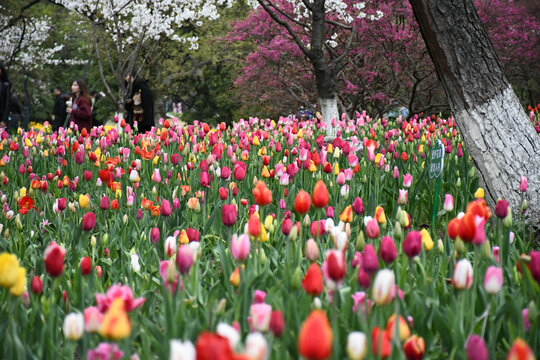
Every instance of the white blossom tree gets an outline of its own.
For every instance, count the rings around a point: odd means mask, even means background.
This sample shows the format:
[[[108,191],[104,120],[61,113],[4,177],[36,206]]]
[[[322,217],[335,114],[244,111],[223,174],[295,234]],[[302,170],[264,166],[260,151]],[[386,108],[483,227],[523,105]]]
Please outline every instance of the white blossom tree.
[[[93,46],[101,79],[108,95],[115,103],[119,111],[122,111],[126,96],[130,90],[124,83],[125,74],[134,71],[139,72],[144,61],[140,56],[151,57],[153,48],[161,38],[165,37],[179,42],[188,44],[191,49],[197,49],[197,38],[186,35],[182,36],[182,27],[188,25],[201,26],[203,20],[213,20],[219,16],[218,10],[220,6],[232,6],[233,0],[98,0],[81,1],[77,0],[50,0],[59,5],[76,12],[90,22],[93,33]],[[108,73],[113,75],[119,90],[117,94],[113,91],[112,83],[106,78]]]

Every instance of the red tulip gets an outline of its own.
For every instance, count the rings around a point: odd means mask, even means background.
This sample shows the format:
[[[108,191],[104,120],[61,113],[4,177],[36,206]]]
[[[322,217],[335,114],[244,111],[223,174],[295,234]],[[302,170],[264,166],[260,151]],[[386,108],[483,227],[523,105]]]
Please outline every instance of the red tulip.
[[[302,286],[307,293],[311,295],[316,296],[322,293],[323,289],[322,273],[320,268],[318,264],[314,263],[310,265],[302,282]]]
[[[82,229],[85,231],[90,231],[94,228],[96,221],[96,215],[92,212],[88,212],[83,216],[82,223]]]
[[[276,311],[272,311],[271,316],[270,323],[269,327],[271,331],[276,337],[280,337],[283,332],[285,325],[284,318],[282,312],[278,310],[274,310]]]
[[[81,261],[80,263],[81,271],[83,275],[88,275],[91,273],[92,267],[91,261],[90,257],[84,257]]]
[[[407,234],[407,235],[403,243],[403,249],[407,256],[411,258],[418,255],[421,251],[422,247],[422,236],[420,232],[416,231],[412,231]]]
[[[229,343],[228,339],[222,336],[213,333],[207,332],[202,332],[199,336],[196,342],[195,346],[196,348],[197,360],[233,360],[233,353]]]
[[[375,327],[372,332],[372,350],[373,354],[381,358],[386,358],[390,356],[392,349],[391,345],[390,338],[385,330],[380,329],[379,327]]]
[[[232,226],[236,223],[238,214],[237,208],[235,204],[224,204],[222,207],[222,221],[224,225],[228,226]]]
[[[43,284],[41,278],[38,276],[34,276],[31,283],[31,289],[33,293],[37,295],[40,294],[43,290]]]
[[[63,247],[60,246],[54,241],[49,244],[45,250],[44,255],[45,268],[48,274],[54,277],[60,276],[63,272],[64,268],[64,264],[63,264],[66,251]]]

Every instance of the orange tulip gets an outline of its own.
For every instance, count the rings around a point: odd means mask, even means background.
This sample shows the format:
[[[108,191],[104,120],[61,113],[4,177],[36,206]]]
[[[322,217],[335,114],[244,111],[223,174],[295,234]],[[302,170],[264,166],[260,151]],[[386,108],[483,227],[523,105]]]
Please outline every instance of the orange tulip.
[[[381,358],[386,358],[390,356],[392,349],[390,339],[387,332],[383,330],[378,327],[375,327],[372,332],[372,350],[373,354]]]
[[[302,282],[302,286],[307,293],[311,295],[316,296],[322,293],[323,289],[322,274],[320,267],[316,262],[310,265]]]
[[[331,327],[325,313],[320,310],[313,310],[310,314],[301,327],[298,340],[298,347],[299,353],[307,359],[314,360],[320,360],[328,358],[331,354],[332,348],[332,338],[333,336]]]
[[[322,180],[319,180],[315,185],[313,191],[312,196],[313,194],[313,205],[318,208],[322,208],[327,206],[329,199],[329,195],[328,190],[325,184]]]
[[[353,216],[352,205],[349,205],[343,210],[339,217],[341,221],[345,222],[346,223],[350,223],[352,220]]]
[[[311,205],[311,199],[310,195],[306,191],[302,190],[297,194],[295,201],[294,206],[295,211],[300,214],[304,214],[308,212]]]
[[[252,192],[255,199],[255,202],[260,206],[265,206],[271,203],[272,201],[272,192],[267,188],[266,184],[262,181],[258,181],[255,187]]]
[[[524,340],[520,338],[516,338],[513,343],[512,347],[509,352],[506,360],[535,360],[535,356],[532,350]]]

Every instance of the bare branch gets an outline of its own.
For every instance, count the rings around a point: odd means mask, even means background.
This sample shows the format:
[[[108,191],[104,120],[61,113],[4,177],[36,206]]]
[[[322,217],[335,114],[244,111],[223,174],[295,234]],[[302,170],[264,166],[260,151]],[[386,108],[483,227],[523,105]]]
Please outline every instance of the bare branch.
[[[340,27],[346,30],[353,30],[353,26],[348,25],[344,24],[341,23],[333,20],[327,19],[325,19],[325,22],[331,24],[335,26]]]
[[[312,3],[308,0],[302,0],[302,2],[310,12],[311,11],[313,10],[313,3]]]
[[[292,22],[306,29],[311,31],[311,29],[309,25],[305,23],[303,23],[293,18],[293,17],[282,10],[276,5],[269,0],[266,0],[267,3],[276,10],[282,15],[288,19]]]

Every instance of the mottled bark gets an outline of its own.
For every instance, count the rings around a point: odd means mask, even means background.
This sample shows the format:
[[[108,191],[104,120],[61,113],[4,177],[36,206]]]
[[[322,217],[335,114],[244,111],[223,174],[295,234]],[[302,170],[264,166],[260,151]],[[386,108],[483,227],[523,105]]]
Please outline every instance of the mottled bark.
[[[416,18],[418,22],[425,42],[468,150],[476,167],[489,204],[493,206],[499,197],[508,200],[515,211],[519,210],[521,203],[521,194],[519,190],[520,176],[527,176],[529,188],[525,196],[530,206],[525,214],[528,221],[538,228],[540,224],[540,139],[534,130],[511,87],[493,47],[471,0],[410,0]]]

